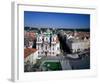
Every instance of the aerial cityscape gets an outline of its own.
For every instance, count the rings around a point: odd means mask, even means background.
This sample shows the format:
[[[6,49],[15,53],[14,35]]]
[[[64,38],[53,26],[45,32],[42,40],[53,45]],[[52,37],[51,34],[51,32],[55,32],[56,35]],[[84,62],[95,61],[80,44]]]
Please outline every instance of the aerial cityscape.
[[[28,11],[24,11],[24,72],[32,72],[49,71],[53,71],[72,70],[77,70],[90,69],[90,15],[88,14],[81,14],[63,13],[44,12],[36,12]]]

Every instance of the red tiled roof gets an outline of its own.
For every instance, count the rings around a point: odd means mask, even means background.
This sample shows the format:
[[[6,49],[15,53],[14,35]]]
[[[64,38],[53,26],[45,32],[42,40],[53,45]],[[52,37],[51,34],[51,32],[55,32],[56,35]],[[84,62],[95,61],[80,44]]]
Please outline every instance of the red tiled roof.
[[[31,54],[37,51],[37,49],[33,48],[28,48],[24,49],[24,58],[25,58]]]

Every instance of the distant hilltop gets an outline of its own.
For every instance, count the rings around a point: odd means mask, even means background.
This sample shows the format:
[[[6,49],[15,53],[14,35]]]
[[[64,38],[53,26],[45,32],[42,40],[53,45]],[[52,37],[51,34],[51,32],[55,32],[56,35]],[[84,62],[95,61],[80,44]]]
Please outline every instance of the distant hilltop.
[[[34,27],[24,27],[24,30],[27,30],[25,31],[30,30],[39,30],[39,29],[43,30],[47,29],[54,30],[58,30],[71,31],[76,31],[74,30],[78,31],[89,32],[90,32],[90,28],[73,28],[75,29],[71,28],[45,28],[47,27],[44,28],[40,27],[42,28]]]

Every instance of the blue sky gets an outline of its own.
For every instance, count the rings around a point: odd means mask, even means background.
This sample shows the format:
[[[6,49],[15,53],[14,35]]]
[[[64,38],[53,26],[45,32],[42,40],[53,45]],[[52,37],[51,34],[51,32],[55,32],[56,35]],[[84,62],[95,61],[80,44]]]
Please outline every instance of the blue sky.
[[[35,27],[42,27],[57,28],[65,28],[74,29],[81,28],[79,29],[86,28],[90,28],[90,15],[88,14],[78,14],[64,13],[57,13],[43,12],[36,12],[28,11],[24,11],[24,26]]]

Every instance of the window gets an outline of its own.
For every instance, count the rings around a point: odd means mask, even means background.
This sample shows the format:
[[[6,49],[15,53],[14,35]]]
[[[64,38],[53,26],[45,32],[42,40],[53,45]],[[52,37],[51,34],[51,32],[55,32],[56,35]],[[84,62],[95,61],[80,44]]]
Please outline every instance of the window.
[[[46,46],[46,51],[47,49],[47,44]]]
[[[40,52],[37,53],[40,54]]]
[[[54,51],[54,46],[53,49]]]
[[[39,46],[38,44],[38,48],[39,50]]]
[[[46,38],[46,42],[48,39],[49,38]]]
[[[40,53],[43,54],[43,52]]]
[[[57,47],[57,50],[59,50],[59,47]]]

